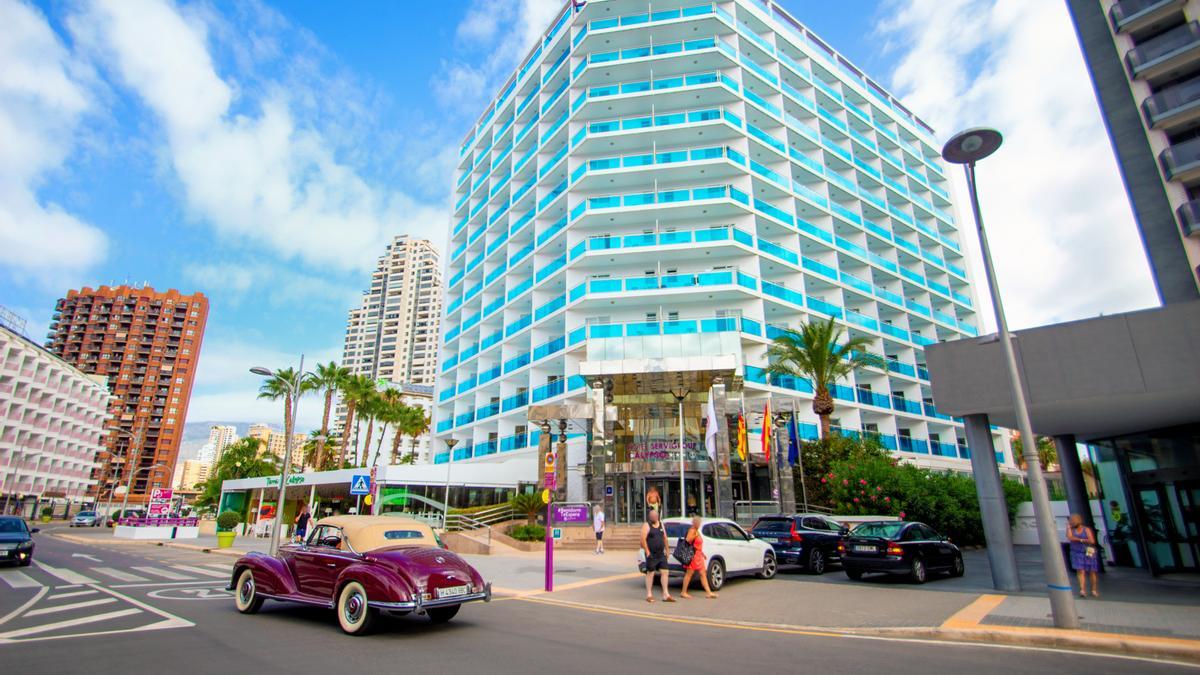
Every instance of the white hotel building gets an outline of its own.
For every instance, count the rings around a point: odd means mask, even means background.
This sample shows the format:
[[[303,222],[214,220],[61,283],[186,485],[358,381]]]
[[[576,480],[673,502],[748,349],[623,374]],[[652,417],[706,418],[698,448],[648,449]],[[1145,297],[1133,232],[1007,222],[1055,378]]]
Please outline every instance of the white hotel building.
[[[30,500],[65,499],[75,502],[85,502],[89,487],[96,483],[91,471],[97,466],[96,455],[103,449],[101,437],[108,414],[110,395],[103,377],[86,375],[15,331],[0,325],[0,503],[11,502],[9,509],[16,510],[19,496]],[[25,503],[26,515],[33,515],[33,507]]]
[[[592,0],[576,11],[570,1],[482,115],[460,148],[450,240],[442,355],[436,397],[434,462],[448,461],[445,439],[457,438],[453,461],[523,461],[536,481],[536,432],[528,433],[528,405],[585,399],[581,366],[589,362],[640,362],[653,372],[674,357],[733,359],[755,448],[765,399],[799,401],[803,437],[817,437],[808,381],[766,381],[767,347],[779,328],[834,317],[889,361],[886,369],[867,369],[836,387],[834,423],[842,433],[871,432],[899,455],[928,466],[970,471],[963,425],[938,412],[932,400],[922,348],[933,342],[977,335],[976,304],[934,132],[895,99],[778,6],[755,0],[717,2]],[[585,463],[585,439],[575,434],[567,452],[573,467]],[[1011,467],[1010,447],[997,431],[998,460]],[[698,419],[688,421],[688,436],[701,435]],[[626,484],[634,496],[646,486]]]

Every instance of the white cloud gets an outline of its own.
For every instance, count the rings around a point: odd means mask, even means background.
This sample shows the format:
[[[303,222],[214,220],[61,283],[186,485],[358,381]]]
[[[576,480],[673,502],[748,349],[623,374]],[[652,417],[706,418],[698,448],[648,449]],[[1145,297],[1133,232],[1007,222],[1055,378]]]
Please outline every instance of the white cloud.
[[[171,166],[182,187],[188,209],[230,239],[265,245],[283,258],[298,257],[311,264],[354,270],[370,262],[396,232],[444,231],[447,219],[444,207],[427,205],[402,192],[371,185],[354,167],[339,159],[337,143],[309,124],[296,112],[324,94],[268,83],[258,98],[219,74],[208,45],[208,27],[202,12],[183,13],[166,0],[96,0],[68,21],[73,35],[97,55],[152,111],[165,129]]]
[[[0,265],[15,282],[33,279],[47,285],[60,285],[105,258],[108,240],[100,230],[56,204],[40,200],[36,192],[47,174],[61,167],[74,145],[76,128],[89,106],[85,69],[73,59],[39,11],[15,0],[0,0],[0,91]]]
[[[330,304],[344,310],[356,304],[361,291],[349,285],[340,284],[314,273],[303,273],[277,266],[265,260],[244,260],[239,262],[205,263],[187,264],[182,273],[200,291],[210,295],[221,294],[223,302],[235,306],[246,300],[256,304],[265,301],[272,306],[289,307],[300,305]]]
[[[1157,305],[1147,264],[1074,31],[1064,4],[1037,0],[920,0],[909,3],[893,2],[883,13],[876,30],[900,59],[892,77],[893,90],[944,139],[958,129],[987,125],[1001,130],[1006,139],[1001,151],[978,166],[980,198],[1010,323],[1017,328]],[[961,228],[969,249],[980,296],[987,295],[974,238],[961,170],[952,166]],[[991,327],[990,306],[982,296],[981,322]]]

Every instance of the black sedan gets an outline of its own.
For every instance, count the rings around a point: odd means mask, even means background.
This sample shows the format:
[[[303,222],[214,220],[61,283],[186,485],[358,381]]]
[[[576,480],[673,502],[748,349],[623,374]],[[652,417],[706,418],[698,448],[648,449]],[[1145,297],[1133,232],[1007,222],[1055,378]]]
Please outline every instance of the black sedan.
[[[38,532],[38,527],[30,530],[23,519],[15,516],[0,516],[0,562],[16,562],[21,566],[29,566],[33,560],[34,544],[31,535]]]
[[[798,565],[813,574],[823,574],[829,565],[838,563],[840,559],[838,545],[842,536],[848,532],[847,528],[827,517],[819,514],[797,514],[789,516],[783,515],[762,517],[753,525],[752,532],[754,536],[772,544],[779,564]]]
[[[914,583],[925,583],[929,572],[945,572],[956,578],[964,575],[964,565],[960,548],[922,522],[862,522],[840,544],[843,568],[850,579],[858,580],[866,573],[883,573],[906,576]]]

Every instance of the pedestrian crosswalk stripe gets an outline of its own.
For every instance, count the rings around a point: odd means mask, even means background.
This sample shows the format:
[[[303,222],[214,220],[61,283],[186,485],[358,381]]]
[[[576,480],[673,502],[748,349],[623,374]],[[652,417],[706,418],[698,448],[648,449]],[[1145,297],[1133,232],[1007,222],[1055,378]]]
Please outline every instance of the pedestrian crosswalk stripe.
[[[98,582],[95,579],[71,570],[51,566],[39,561],[35,561],[35,564],[41,569],[51,575],[70,584],[93,584]]]
[[[143,581],[147,581],[147,578],[119,570],[107,567],[92,567],[91,571],[113,578],[120,581],[134,582]]]
[[[146,566],[133,566],[131,569],[147,574],[171,580],[190,580],[192,577],[162,568]]]
[[[28,575],[20,571],[13,569],[0,569],[0,580],[2,580],[9,586],[15,589],[24,588],[37,588],[42,587],[42,584]]]
[[[101,622],[141,613],[141,609],[131,608],[106,613],[45,624],[0,633],[0,640],[17,638],[91,623]]]
[[[110,597],[55,606],[35,609],[27,611],[23,616],[30,617],[60,612],[67,611],[108,604],[118,602],[115,598]]]
[[[232,572],[232,565],[228,564],[214,563],[204,563],[203,566],[205,567],[212,568],[223,571],[224,573],[228,574]]]
[[[211,577],[218,577],[223,578],[228,576],[228,573],[216,571],[199,567],[187,565],[173,565],[172,567],[175,569]]]
[[[97,591],[93,590],[83,590],[79,591],[70,591],[63,593],[58,593],[53,595],[47,596],[46,600],[58,600],[87,595],[97,594]],[[59,588],[65,588],[64,586]]]

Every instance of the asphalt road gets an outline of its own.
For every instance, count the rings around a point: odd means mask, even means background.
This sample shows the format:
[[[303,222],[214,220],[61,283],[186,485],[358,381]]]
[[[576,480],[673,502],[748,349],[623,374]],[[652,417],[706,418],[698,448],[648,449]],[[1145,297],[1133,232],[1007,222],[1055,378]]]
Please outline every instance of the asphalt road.
[[[116,673],[167,671],[174,673],[246,672],[271,673],[424,670],[501,673],[560,672],[589,673],[674,673],[797,672],[856,673],[883,668],[889,673],[934,672],[1008,673],[1145,673],[1196,672],[1180,665],[1026,649],[778,632],[715,622],[655,619],[510,598],[466,607],[451,624],[435,626],[418,617],[384,619],[375,635],[359,638],[342,635],[331,612],[268,602],[258,616],[240,616],[222,587],[232,558],[173,549],[136,546],[81,546],[39,534],[35,567],[0,569],[0,661],[5,672]]]

